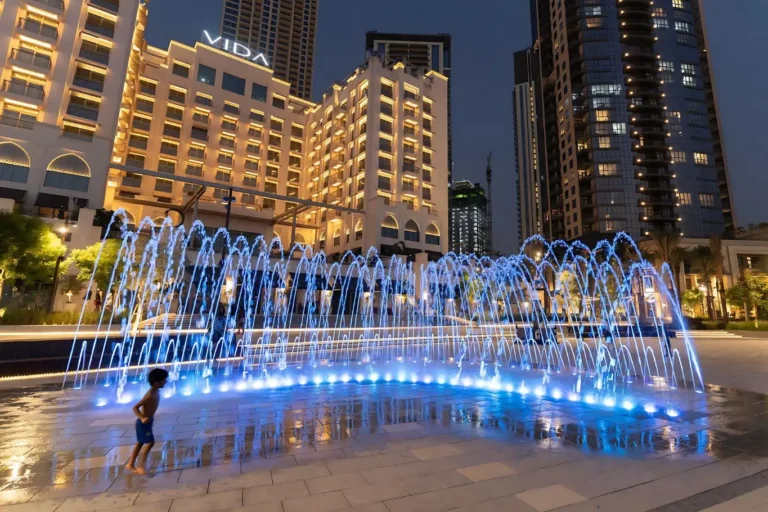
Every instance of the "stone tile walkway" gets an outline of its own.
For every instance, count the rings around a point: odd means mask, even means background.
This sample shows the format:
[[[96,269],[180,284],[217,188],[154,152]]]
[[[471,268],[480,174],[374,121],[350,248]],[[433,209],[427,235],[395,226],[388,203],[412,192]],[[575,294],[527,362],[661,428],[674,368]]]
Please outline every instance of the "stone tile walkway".
[[[135,436],[130,404],[95,408],[91,390],[63,391],[55,385],[0,391],[0,508],[5,512],[77,512],[88,511],[195,512],[239,510],[266,512],[385,512],[602,510],[640,511],[761,510],[768,495],[768,396],[730,389],[712,388],[701,397],[700,407],[675,418],[481,390],[405,384],[307,386],[293,389],[179,397],[163,401],[155,422],[157,444],[150,457],[148,475],[138,476],[123,469]]]

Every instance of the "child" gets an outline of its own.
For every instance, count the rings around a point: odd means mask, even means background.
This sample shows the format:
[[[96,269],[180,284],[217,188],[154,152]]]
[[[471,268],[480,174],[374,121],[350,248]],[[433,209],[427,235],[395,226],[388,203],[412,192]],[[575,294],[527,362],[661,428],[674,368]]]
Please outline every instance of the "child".
[[[145,474],[145,470],[144,466],[148,455],[154,444],[154,437],[152,429],[154,416],[159,406],[160,398],[159,390],[164,387],[169,374],[166,370],[157,368],[149,372],[148,379],[151,388],[145,395],[133,408],[133,413],[137,416],[136,427],[137,443],[125,468],[140,474]],[[144,445],[148,445],[137,469],[135,465],[136,460],[140,453]]]

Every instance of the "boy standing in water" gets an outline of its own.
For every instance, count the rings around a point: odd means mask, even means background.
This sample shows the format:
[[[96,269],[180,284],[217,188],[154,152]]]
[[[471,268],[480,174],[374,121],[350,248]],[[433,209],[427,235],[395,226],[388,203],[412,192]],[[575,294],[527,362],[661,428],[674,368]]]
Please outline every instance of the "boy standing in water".
[[[154,416],[159,406],[160,400],[160,394],[159,390],[164,387],[169,374],[166,370],[157,368],[149,372],[148,378],[150,389],[139,402],[135,404],[132,410],[137,417],[136,427],[137,442],[126,466],[128,470],[143,474],[146,472],[144,467],[148,455],[154,444],[154,437],[152,429]],[[138,468],[134,465],[144,445],[147,445],[139,464]]]

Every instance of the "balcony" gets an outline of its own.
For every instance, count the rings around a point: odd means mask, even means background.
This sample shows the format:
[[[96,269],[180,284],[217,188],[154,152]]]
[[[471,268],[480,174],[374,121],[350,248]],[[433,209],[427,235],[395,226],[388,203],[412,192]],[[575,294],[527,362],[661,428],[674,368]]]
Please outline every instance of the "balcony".
[[[60,12],[64,12],[63,11],[65,7],[63,0],[32,0],[34,4],[39,4]]]
[[[196,112],[193,115],[192,120],[194,124],[205,125],[203,126],[208,126],[210,122],[210,118],[207,114],[203,114]]]
[[[50,56],[23,48],[16,48],[12,50],[11,56],[11,60],[18,63],[27,64],[31,65],[33,67],[46,71],[51,69],[52,63]]]
[[[173,189],[173,187],[172,182],[168,183],[164,181],[157,180],[155,184],[154,190],[157,192],[170,193],[172,193]]]
[[[95,109],[86,108],[81,106],[69,104],[67,110],[67,114],[81,118],[93,121],[98,121],[99,111]]]
[[[26,119],[20,116],[19,117],[9,116],[0,116],[0,124],[30,130],[34,128],[35,121],[31,119]]]
[[[119,12],[119,2],[112,0],[90,0],[90,4],[100,7],[115,14]],[[47,0],[50,1],[56,1],[54,0]]]
[[[180,128],[176,127],[165,126],[163,131],[163,135],[175,138],[180,138]]]
[[[18,27],[24,31],[35,36],[39,36],[52,41],[57,41],[59,33],[57,28],[28,18],[23,18],[19,20]]]
[[[111,39],[114,38],[115,27],[114,23],[95,22],[91,20],[95,18],[101,20],[101,18],[89,16],[86,21],[84,28],[89,31],[103,36]]]
[[[230,138],[221,137],[219,141],[220,146],[226,148],[231,149],[235,149],[236,145],[234,140]]]
[[[141,176],[125,176],[122,180],[121,185],[124,187],[137,188],[141,188],[142,179]]]
[[[45,95],[43,86],[16,80],[3,80],[3,91],[27,98],[40,101],[44,100]]]
[[[97,92],[103,92],[104,86],[104,82],[100,81],[94,80],[80,76],[75,76],[72,84],[75,86],[91,90]]]
[[[151,122],[143,118],[135,117],[134,118],[131,125],[134,129],[145,131],[149,131],[151,126]]]
[[[82,46],[79,53],[79,57],[101,64],[105,65],[109,65],[110,59],[110,54],[106,53],[98,52],[86,49]]]

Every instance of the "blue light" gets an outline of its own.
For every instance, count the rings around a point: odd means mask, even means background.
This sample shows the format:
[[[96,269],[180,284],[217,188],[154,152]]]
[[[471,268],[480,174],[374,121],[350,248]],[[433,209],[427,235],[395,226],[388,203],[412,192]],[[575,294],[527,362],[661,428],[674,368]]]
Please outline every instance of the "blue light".
[[[225,382],[226,383],[222,383],[219,387],[219,391],[224,392],[228,392],[230,388],[229,383]]]
[[[534,393],[536,396],[540,397],[544,396],[545,392],[545,390],[543,387],[539,386],[540,387],[535,388]]]
[[[275,378],[273,377],[271,377],[267,379],[267,383],[266,383],[268,388],[275,388],[279,385],[279,381]]]
[[[556,400],[560,400],[562,397],[562,391],[558,389],[554,389],[552,393],[552,398],[554,398]]]
[[[653,414],[657,412],[657,408],[654,404],[650,403],[649,403],[644,406],[644,411],[649,414]]]
[[[405,373],[401,372],[399,372],[397,378],[398,382],[403,383],[404,381],[405,383],[406,377]]]
[[[425,384],[429,384],[432,382],[432,378],[430,375],[426,375],[423,380],[423,381]]]
[[[616,401],[614,397],[604,397],[603,404],[607,407],[613,407],[616,405]]]
[[[418,381],[418,376],[414,373],[412,374],[411,375],[411,382],[413,383],[417,383]]]
[[[313,382],[317,385],[318,385],[322,384],[323,380],[321,376],[320,375],[316,375],[315,377],[314,375]]]
[[[341,381],[344,383],[348,383],[350,381],[350,377],[348,374],[344,373],[341,377]]]
[[[102,407],[107,405],[108,403],[108,402],[107,398],[102,397],[97,400],[96,405],[98,407]]]
[[[369,375],[369,380],[373,382],[375,382],[379,380],[379,376],[377,373],[373,372]]]
[[[192,395],[193,391],[191,387],[187,386],[188,387],[183,388],[182,393],[183,396],[188,396]]]
[[[629,411],[633,409],[634,409],[635,406],[634,403],[629,400],[624,400],[622,403],[622,408]]]
[[[386,373],[384,378],[385,382],[390,382],[392,380],[392,376],[391,373]]]
[[[575,393],[576,392],[571,392],[570,394],[569,392],[568,399],[569,401],[574,402],[579,401],[580,397],[579,394]]]
[[[247,388],[247,383],[243,380],[239,380],[234,388],[238,391],[245,391]]]
[[[586,403],[591,405],[596,403],[596,399],[594,396],[594,395],[589,394],[584,397],[584,400]]]
[[[514,390],[514,386],[512,383],[508,383],[506,386],[506,391],[510,393],[512,393]]]
[[[356,382],[361,383],[365,380],[365,376],[361,373],[359,373],[355,375],[355,380]]]
[[[523,384],[521,384],[521,385],[518,389],[518,393],[523,396],[527,395],[527,394],[529,391],[527,387]]]
[[[462,384],[466,387],[470,387],[472,384],[472,379],[468,378],[465,377],[462,381]]]
[[[285,377],[283,380],[283,385],[287,387],[289,387],[293,386],[294,382],[293,379],[289,377]]]
[[[129,393],[124,393],[118,398],[118,403],[122,404],[126,404],[132,400],[132,395]]]
[[[665,412],[668,417],[675,418],[679,416],[680,415],[679,411],[673,408],[667,408]]]
[[[329,384],[333,384],[337,381],[337,377],[335,374],[331,374],[328,376],[328,380]]]
[[[302,386],[306,385],[308,381],[306,377],[307,376],[301,375],[298,380],[299,384]]]
[[[259,390],[263,388],[264,387],[264,383],[263,380],[259,379],[252,381],[252,387],[257,390]]]
[[[446,380],[444,376],[438,376],[437,380],[437,384],[440,385],[444,385],[446,382]]]

